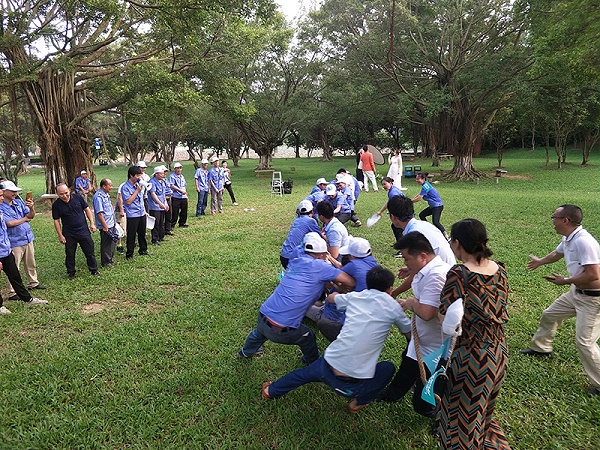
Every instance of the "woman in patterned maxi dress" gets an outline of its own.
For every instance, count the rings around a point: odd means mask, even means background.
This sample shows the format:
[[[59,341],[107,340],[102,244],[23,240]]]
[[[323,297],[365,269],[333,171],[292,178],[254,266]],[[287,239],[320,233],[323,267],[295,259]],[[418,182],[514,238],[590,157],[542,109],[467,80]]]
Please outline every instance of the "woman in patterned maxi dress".
[[[508,319],[507,306],[508,288],[507,274],[502,264],[489,259],[493,252],[487,247],[487,233],[483,224],[475,219],[466,219],[452,225],[450,245],[457,259],[463,261],[467,283],[463,283],[463,269],[457,264],[449,271],[446,283],[441,295],[440,315],[444,315],[451,304],[459,298],[464,298],[464,316],[462,322],[462,335],[458,338],[452,357],[447,390],[442,398],[438,419],[441,444],[443,449],[511,449],[502,430],[493,417],[493,413],[499,392],[504,379],[508,363],[508,350],[504,332],[504,324]]]

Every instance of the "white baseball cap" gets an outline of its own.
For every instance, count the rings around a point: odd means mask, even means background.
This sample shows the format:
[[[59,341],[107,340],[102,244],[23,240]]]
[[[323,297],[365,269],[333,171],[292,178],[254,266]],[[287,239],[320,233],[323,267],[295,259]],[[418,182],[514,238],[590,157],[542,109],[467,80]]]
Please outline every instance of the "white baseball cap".
[[[327,253],[327,245],[325,241],[318,233],[314,232],[309,232],[304,236],[303,243],[304,248],[305,252],[314,253]]]
[[[205,159],[205,158],[201,160],[201,164],[207,164],[209,163],[208,159]]]
[[[350,255],[359,258],[363,258],[371,255],[372,253],[370,243],[366,239],[358,237],[350,237],[348,245],[344,246],[339,249],[339,253],[342,255]]]
[[[335,185],[333,184],[328,184],[326,188],[326,195],[333,195],[337,193],[337,189]]]
[[[146,162],[142,160],[141,161],[137,161],[139,162],[135,165],[141,168],[146,168],[147,166]]]
[[[311,202],[307,200],[302,200],[298,206],[297,211],[301,214],[306,214],[312,211],[313,211],[313,206]]]
[[[160,165],[154,168],[154,174],[159,173],[163,173],[168,171],[168,169],[167,167],[163,165]]]
[[[212,157],[211,158],[211,162],[219,161],[219,157],[215,155]]]
[[[22,191],[22,188],[17,187],[12,181],[8,180],[5,181],[1,183],[3,191],[4,190],[6,190],[14,192],[18,192]]]
[[[336,175],[336,183],[343,183],[347,184],[347,176],[344,174],[340,173]]]
[[[318,180],[317,178],[316,185],[324,184],[328,184],[327,180],[324,178],[319,178]]]
[[[182,164],[178,162],[176,162],[173,166],[173,168],[181,168],[182,166]]]
[[[82,174],[86,174],[88,173],[84,170],[83,170],[79,173]]]

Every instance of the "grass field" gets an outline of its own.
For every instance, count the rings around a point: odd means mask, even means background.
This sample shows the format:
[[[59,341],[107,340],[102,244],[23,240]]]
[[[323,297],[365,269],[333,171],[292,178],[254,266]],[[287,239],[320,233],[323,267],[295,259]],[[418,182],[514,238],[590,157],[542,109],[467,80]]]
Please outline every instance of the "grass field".
[[[279,269],[279,251],[300,200],[305,197],[318,177],[333,178],[339,167],[354,168],[353,157],[325,163],[315,159],[274,159],[274,167],[293,180],[293,193],[282,197],[269,195],[270,180],[254,176],[255,160],[241,160],[239,169],[231,167],[238,206],[234,208],[225,197],[225,214],[194,219],[195,194],[190,201],[190,229],[176,229],[176,235],[159,247],[150,247],[151,256],[127,261],[117,254],[115,268],[103,271],[99,280],[88,275],[82,253],[77,252],[78,277],[69,283],[64,266],[64,251],[56,236],[47,206],[40,202],[33,224],[40,281],[49,287],[39,295],[51,302],[47,307],[25,308],[20,302],[5,302],[14,314],[0,317],[0,449],[302,449],[436,449],[436,442],[429,434],[430,422],[413,412],[408,398],[399,404],[376,403],[353,417],[346,413],[346,401],[322,385],[307,385],[274,402],[260,398],[260,384],[301,366],[299,348],[267,343],[264,357],[242,362],[234,356],[255,324],[258,308],[276,286]],[[507,333],[511,356],[507,378],[495,413],[514,449],[555,449],[586,450],[598,448],[598,398],[584,394],[587,383],[574,342],[574,320],[566,321],[557,334],[553,356],[547,360],[520,356],[519,349],[527,347],[542,310],[565,290],[541,279],[551,271],[566,273],[563,261],[528,273],[526,266],[530,252],[542,257],[556,247],[561,238],[553,231],[550,216],[561,203],[576,203],[584,210],[584,226],[598,239],[599,209],[599,174],[597,153],[588,167],[579,167],[580,155],[571,153],[563,170],[544,167],[544,151],[510,151],[503,162],[508,173],[496,183],[494,177],[495,157],[475,159],[475,167],[492,175],[476,182],[439,183],[437,187],[446,206],[441,219],[448,229],[456,220],[471,216],[486,223],[495,257],[507,264],[511,289]],[[390,221],[385,217],[372,228],[350,228],[351,234],[369,239],[379,263],[395,271],[402,262],[392,257]],[[362,193],[356,209],[363,222],[385,203],[386,193]],[[394,329],[381,356],[398,364],[406,342]],[[42,173],[21,176],[18,184],[38,197],[45,191]],[[117,187],[126,177],[126,168],[97,167],[97,178],[109,176]],[[403,180],[410,197],[419,191],[414,179]],[[192,187],[193,167],[187,163],[183,172]],[[427,170],[431,162],[415,161]],[[423,202],[415,205],[417,212],[426,206]],[[452,162],[443,162],[442,168],[449,169]],[[319,337],[321,351],[327,343]]]

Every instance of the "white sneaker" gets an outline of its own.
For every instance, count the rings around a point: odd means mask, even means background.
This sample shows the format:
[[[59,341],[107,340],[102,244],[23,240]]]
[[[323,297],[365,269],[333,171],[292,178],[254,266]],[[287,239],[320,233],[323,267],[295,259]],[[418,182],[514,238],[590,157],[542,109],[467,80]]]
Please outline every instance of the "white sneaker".
[[[37,305],[48,304],[48,301],[46,300],[41,299],[37,298],[33,298],[29,301],[23,303],[27,306]]]
[[[233,206],[238,206],[238,204],[239,203],[235,202],[234,201]]]
[[[6,306],[1,306],[0,309],[0,315],[12,314],[10,313],[12,312],[5,307]]]

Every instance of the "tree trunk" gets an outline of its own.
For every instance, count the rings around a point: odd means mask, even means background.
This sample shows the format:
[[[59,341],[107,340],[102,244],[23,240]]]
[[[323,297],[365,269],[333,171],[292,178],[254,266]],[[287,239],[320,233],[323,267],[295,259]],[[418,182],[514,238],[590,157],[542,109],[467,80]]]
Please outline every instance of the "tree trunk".
[[[39,131],[39,146],[41,150],[41,155],[46,167],[46,193],[54,193],[57,185],[62,182],[73,188],[75,179],[79,175],[81,170],[86,170],[93,185],[97,185],[96,178],[93,168],[93,162],[90,143],[85,129],[76,119],[77,115],[85,105],[85,96],[83,92],[76,89],[73,73],[54,70],[52,66],[48,66],[40,73],[37,81],[28,82],[23,85],[29,102],[35,114]]]
[[[268,148],[259,148],[255,150],[259,157],[259,163],[256,168],[258,170],[264,170],[271,169],[272,154],[274,149]]]

